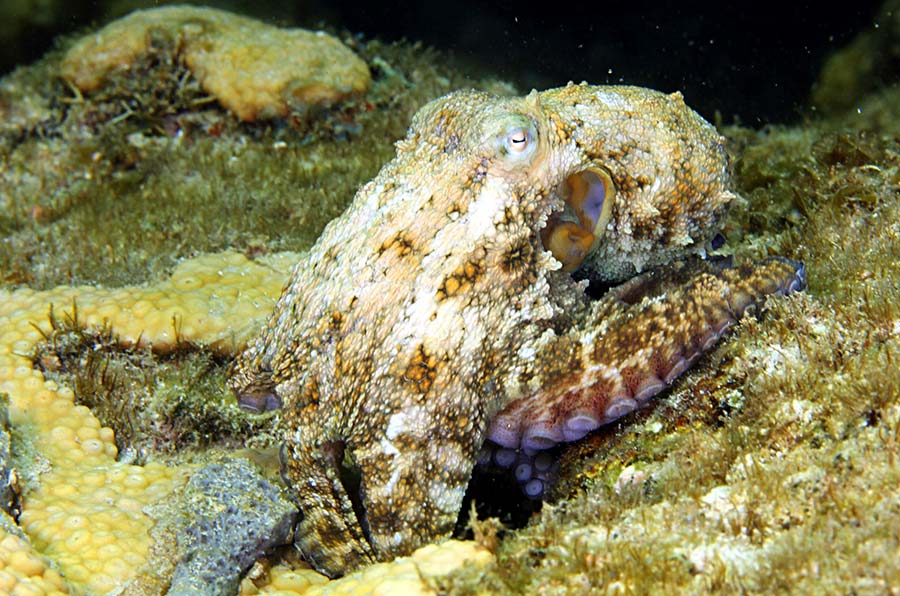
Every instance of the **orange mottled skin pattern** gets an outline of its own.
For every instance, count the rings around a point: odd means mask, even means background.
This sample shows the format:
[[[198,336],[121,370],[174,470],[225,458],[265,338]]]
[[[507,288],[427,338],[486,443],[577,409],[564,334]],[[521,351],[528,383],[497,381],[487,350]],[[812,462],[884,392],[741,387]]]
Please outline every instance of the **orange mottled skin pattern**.
[[[579,416],[576,431],[623,414],[670,382],[750,306],[772,293],[789,291],[798,277],[796,265],[779,259],[735,269],[694,259],[718,229],[731,198],[727,160],[717,131],[685,105],[681,97],[633,87],[600,87],[581,84],[509,99],[476,92],[456,92],[433,101],[416,113],[407,137],[397,143],[397,156],[359,191],[346,213],[328,225],[315,246],[301,259],[265,328],[234,363],[229,384],[241,396],[279,396],[289,428],[285,441],[285,471],[303,515],[296,541],[315,567],[333,576],[364,564],[405,554],[450,534],[478,453],[487,439],[524,448],[558,440],[572,411]],[[566,177],[591,166],[606,170],[617,192],[609,223],[583,269],[592,278],[612,284],[653,268],[678,262],[677,273],[656,280],[650,273],[594,302],[541,244],[539,231],[563,202],[558,190]],[[358,470],[360,490],[349,491],[340,470],[348,465]]]

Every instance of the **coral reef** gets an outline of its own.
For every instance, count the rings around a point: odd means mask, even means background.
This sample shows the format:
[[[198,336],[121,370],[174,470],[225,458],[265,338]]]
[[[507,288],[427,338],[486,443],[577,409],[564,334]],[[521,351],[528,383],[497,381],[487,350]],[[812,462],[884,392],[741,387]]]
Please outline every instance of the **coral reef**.
[[[7,594],[42,594],[53,595],[69,593],[63,576],[44,558],[37,554],[27,539],[0,528],[0,590]]]
[[[0,280],[44,290],[60,284],[96,283],[122,285],[161,277],[172,270],[179,258],[231,248],[253,255],[274,250],[308,249],[326,223],[341,213],[360,183],[372,177],[393,152],[393,142],[404,135],[412,114],[427,100],[464,85],[502,92],[503,84],[468,79],[430,51],[417,46],[370,43],[353,47],[373,71],[373,85],[364,98],[349,99],[330,112],[289,115],[285,120],[255,125],[241,124],[215,102],[195,102],[200,93],[190,71],[172,71],[166,54],[113,78],[89,99],[75,94],[58,79],[59,53],[0,80],[0,153],[5,158],[0,173],[0,229],[7,241],[0,244]]]
[[[391,142],[404,133],[410,115],[425,100],[462,83],[464,76],[435,66],[434,53],[414,46],[387,46],[373,42],[357,48],[376,76],[365,100],[348,100],[336,111],[289,117],[276,125],[245,126],[211,102],[190,103],[199,93],[190,70],[171,71],[172,57],[140,61],[130,73],[112,73],[109,83],[88,98],[74,95],[54,79],[62,56],[53,53],[34,67],[21,69],[0,81],[0,147],[5,159],[0,176],[0,223],[4,232],[2,278],[12,293],[3,291],[3,387],[12,397],[13,451],[24,494],[19,521],[32,541],[25,539],[11,518],[4,527],[4,588],[88,591],[100,593],[129,580],[131,593],[160,593],[169,581],[150,568],[149,555],[166,552],[149,535],[156,522],[142,510],[174,494],[196,468],[187,462],[171,467],[146,459],[126,436],[121,454],[116,446],[119,437],[79,402],[93,393],[101,397],[91,404],[100,414],[134,365],[113,374],[106,366],[116,357],[113,344],[130,346],[119,360],[162,370],[139,351],[151,348],[178,363],[179,353],[198,354],[191,341],[202,343],[200,355],[233,350],[261,320],[252,313],[270,308],[297,254],[268,255],[272,249],[308,246],[327,220],[339,213],[357,185],[392,151]],[[281,563],[243,590],[275,591],[321,584],[325,579],[304,566]],[[240,269],[249,262],[241,254],[225,253],[177,263],[186,255],[227,246],[237,246],[256,259],[249,273]],[[72,282],[127,284],[160,277],[175,266],[174,273],[148,287],[131,286],[107,290]],[[81,355],[99,346],[101,370],[79,372]],[[363,129],[370,135],[363,153],[352,144]],[[384,582],[373,580],[354,584],[364,592]],[[500,92],[504,86],[487,80],[480,85]],[[182,309],[196,307],[208,313],[200,318]],[[206,391],[195,383],[184,387],[185,392]],[[201,405],[205,395],[191,397],[190,404]],[[461,564],[451,556],[444,570]],[[151,371],[144,377],[161,379],[172,380]],[[232,302],[239,294],[248,311]],[[218,180],[219,189],[206,187],[206,181]],[[416,562],[405,573],[417,577]],[[173,93],[156,93],[159,84]],[[179,162],[183,175],[170,169]],[[70,285],[43,292],[61,282]],[[218,406],[202,404],[214,414]]]
[[[529,455],[574,440],[637,409],[670,384],[749,310],[773,294],[786,295],[806,285],[803,265],[776,258],[734,268],[720,260],[678,260],[705,248],[733,199],[722,138],[677,95],[636,87],[591,86],[582,83],[508,99],[464,90],[435,99],[419,111],[393,159],[368,183],[300,261],[262,332],[235,361],[229,382],[243,404],[283,404],[287,429],[283,448],[285,472],[303,515],[296,541],[315,568],[335,577],[377,560],[388,560],[450,535],[477,457],[486,440]],[[615,281],[666,264],[593,300],[585,283],[574,283],[566,264],[602,281]],[[532,498],[543,493],[543,481],[522,461],[516,473]],[[360,477],[359,503],[341,479],[344,459]]]
[[[7,514],[11,512],[16,500],[17,479],[10,451],[10,443],[8,409],[8,396],[0,393],[0,512]]]
[[[781,253],[808,264],[809,293],[766,304],[761,319],[741,322],[733,339],[715,349],[650,407],[562,452],[558,489],[524,527],[513,527],[508,510],[499,514],[510,526],[489,540],[497,559],[472,542],[449,542],[422,551],[438,558],[437,574],[418,584],[425,554],[370,568],[332,583],[282,552],[254,565],[241,584],[243,594],[366,593],[390,584],[449,594],[629,592],[756,593],[889,593],[900,583],[898,473],[900,442],[900,226],[900,159],[894,89],[877,87],[853,109],[798,126],[723,130],[734,156],[738,198],[725,225],[726,251],[750,260]],[[0,80],[0,278],[0,392],[10,395],[10,448],[21,494],[22,515],[0,526],[0,592],[103,593],[142,571],[155,544],[149,535],[155,523],[142,509],[184,487],[195,465],[117,461],[116,434],[76,400],[72,383],[49,380],[33,360],[35,349],[54,333],[48,313],[100,335],[105,318],[117,338],[171,352],[177,364],[180,344],[190,353],[230,349],[246,339],[279,292],[292,260],[265,256],[279,250],[304,250],[393,151],[413,112],[426,100],[462,86],[504,89],[490,80],[472,82],[421,47],[350,42],[374,75],[369,92],[334,109],[268,123],[243,123],[205,96],[188,68],[171,70],[167,51],[137,61],[128,77],[116,72],[102,89],[81,98],[57,80],[60,52]],[[230,292],[254,292],[260,308],[242,312]],[[167,587],[149,582],[140,588],[159,594]],[[238,251],[191,260],[197,253]]]
[[[195,466],[168,467],[153,461],[141,466],[118,461],[112,429],[101,426],[88,408],[75,404],[73,390],[44,379],[31,365],[30,348],[53,331],[47,315],[52,306],[86,328],[103,324],[122,331],[117,336],[123,344],[148,344],[159,350],[173,349],[176,339],[194,341],[218,349],[246,339],[272,307],[296,255],[288,253],[252,261],[232,252],[198,258],[182,263],[169,279],[150,287],[127,287],[116,289],[62,287],[42,293],[26,289],[0,292],[0,314],[6,322],[0,342],[0,390],[10,395],[10,417],[14,427],[28,430],[38,448],[28,461],[17,461],[22,474],[32,479],[24,495],[19,523],[33,542],[33,551],[25,540],[3,530],[10,575],[35,588],[37,580],[59,583],[59,578],[34,551],[47,555],[69,583],[94,593],[125,586],[135,594],[156,593],[180,576],[177,568],[167,570],[160,560],[175,566],[170,543],[199,522],[199,518],[190,517],[181,525],[171,521],[158,526],[147,507],[168,500],[188,482],[180,516],[198,509],[189,503],[210,488],[203,475],[217,472],[216,466],[198,472]],[[385,582],[412,582],[419,564],[399,563],[398,572],[374,569],[363,574],[365,591]],[[431,561],[434,575],[458,566],[463,559],[433,548],[421,557]],[[203,556],[186,557],[187,564],[201,564],[216,552],[204,550]],[[449,545],[444,548],[473,554],[471,547]],[[350,580],[345,584],[336,584],[328,590],[341,590],[359,580]],[[239,499],[238,493],[230,489],[223,499]],[[236,525],[247,540],[247,525]],[[244,503],[260,504],[258,499],[243,499]],[[155,527],[161,536],[150,536]]]
[[[10,395],[10,419],[17,428],[27,427],[37,446],[29,461],[17,461],[24,476],[31,480],[23,497],[19,522],[37,549],[53,559],[68,580],[98,591],[107,591],[131,577],[145,563],[153,520],[142,512],[144,507],[169,494],[184,482],[191,469],[176,469],[152,462],[140,467],[117,461],[113,430],[101,426],[88,408],[75,404],[73,390],[45,380],[40,372],[32,368],[29,347],[52,331],[48,314],[52,304],[83,326],[113,325],[122,343],[148,343],[162,350],[175,345],[177,332],[185,337],[199,336],[211,346],[228,344],[241,338],[241,329],[221,325],[225,312],[247,323],[243,333],[252,331],[280,288],[290,259],[266,260],[251,266],[245,257],[231,253],[185,262],[169,280],[153,288],[126,287],[115,290],[63,287],[45,293],[24,289],[2,293],[2,314],[4,321],[0,389]],[[179,321],[195,321],[186,328]]]

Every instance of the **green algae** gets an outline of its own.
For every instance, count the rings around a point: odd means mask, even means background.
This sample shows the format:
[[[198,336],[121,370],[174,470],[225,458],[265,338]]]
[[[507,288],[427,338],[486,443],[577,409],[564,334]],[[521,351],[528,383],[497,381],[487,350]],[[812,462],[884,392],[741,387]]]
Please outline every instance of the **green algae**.
[[[149,460],[164,461],[174,464],[207,460],[215,451],[262,450],[276,446],[283,432],[278,411],[255,415],[240,409],[233,395],[224,385],[228,360],[182,340],[170,353],[160,354],[144,347],[121,347],[109,327],[86,330],[77,319],[77,304],[73,316],[57,317],[50,313],[51,330],[35,348],[31,360],[47,379],[72,388],[76,404],[89,407],[102,425],[113,429],[120,460],[141,465]]]

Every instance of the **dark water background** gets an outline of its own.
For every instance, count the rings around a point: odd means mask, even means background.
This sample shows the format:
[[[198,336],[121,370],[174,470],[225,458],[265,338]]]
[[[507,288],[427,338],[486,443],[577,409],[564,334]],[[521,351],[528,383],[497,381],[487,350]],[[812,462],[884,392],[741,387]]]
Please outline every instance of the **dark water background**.
[[[450,51],[475,75],[493,74],[525,89],[550,87],[573,81],[635,84],[684,93],[689,104],[709,118],[719,112],[726,123],[738,118],[743,124],[756,127],[772,122],[798,121],[805,108],[809,91],[825,57],[847,43],[858,32],[876,27],[878,2],[867,0],[845,3],[780,1],[744,2],[716,2],[693,0],[674,2],[593,2],[589,3],[450,1],[417,4],[351,0],[300,2],[226,0],[207,4],[257,16],[273,23],[314,27],[321,25],[386,40],[408,39]],[[103,23],[134,8],[156,6],[155,2],[94,0],[75,0],[60,4],[59,14],[34,19],[4,44],[0,66],[3,72],[41,56],[59,34],[81,30],[92,23]]]

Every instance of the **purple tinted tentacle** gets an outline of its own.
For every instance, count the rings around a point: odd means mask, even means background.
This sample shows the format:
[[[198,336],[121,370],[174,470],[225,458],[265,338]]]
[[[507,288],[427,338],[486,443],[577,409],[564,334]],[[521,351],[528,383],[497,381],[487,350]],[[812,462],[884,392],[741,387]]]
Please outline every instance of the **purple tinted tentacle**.
[[[483,446],[478,460],[479,466],[500,468],[508,471],[519,485],[524,495],[532,499],[541,499],[558,478],[559,464],[555,454],[547,451],[535,451],[524,449],[512,449],[501,447],[489,441]]]
[[[524,494],[531,499],[540,499],[555,482],[557,478],[559,469],[558,460],[551,453],[544,451],[529,454],[525,449],[519,452],[519,462],[515,469],[515,476],[521,487]]]

